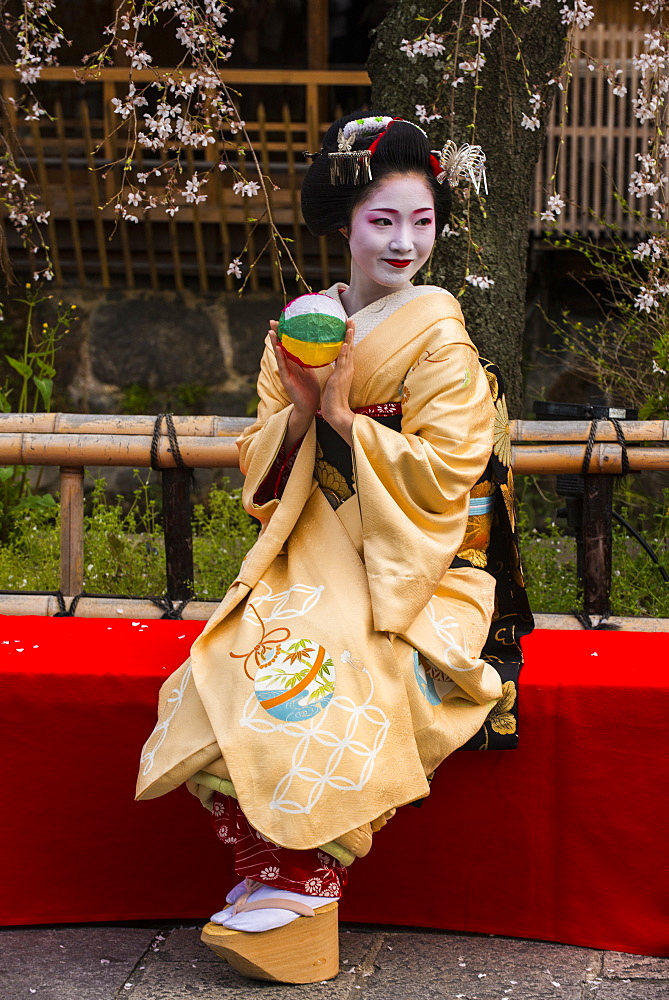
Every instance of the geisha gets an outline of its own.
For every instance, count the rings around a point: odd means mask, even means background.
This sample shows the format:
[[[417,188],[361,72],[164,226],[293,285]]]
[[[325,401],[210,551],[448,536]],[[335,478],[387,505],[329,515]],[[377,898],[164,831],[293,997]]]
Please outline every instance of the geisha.
[[[323,981],[338,973],[337,908],[352,861],[369,853],[374,835],[401,806],[429,795],[429,778],[450,753],[464,745],[489,746],[496,735],[514,733],[515,680],[520,662],[519,637],[531,627],[513,535],[513,499],[505,409],[497,369],[481,361],[468,335],[457,299],[440,287],[412,284],[449,216],[452,186],[463,174],[478,180],[482,157],[475,151],[462,157],[451,146],[435,155],[423,130],[408,122],[382,117],[340,120],[331,127],[303,182],[302,207],[307,226],[315,235],[342,232],[351,250],[351,280],[326,290],[348,315],[345,343],[333,365],[303,368],[285,354],[271,321],[258,383],[258,417],[239,442],[244,504],[263,526],[228,593],[182,665],[161,690],[158,724],[143,749],[137,794],[142,800],[162,795],[184,782],[209,810],[217,836],[233,848],[239,883],[203,930],[203,941],[247,976],[286,982]]]

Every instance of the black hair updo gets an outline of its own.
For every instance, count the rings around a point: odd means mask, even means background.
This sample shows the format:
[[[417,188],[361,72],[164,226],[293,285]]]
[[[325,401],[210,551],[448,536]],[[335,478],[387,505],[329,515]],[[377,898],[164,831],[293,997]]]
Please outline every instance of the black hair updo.
[[[301,193],[302,213],[307,226],[313,235],[322,236],[349,226],[353,210],[358,203],[366,199],[373,189],[387,176],[399,174],[416,174],[424,178],[434,197],[436,232],[441,232],[450,215],[452,196],[448,182],[439,183],[433,172],[430,157],[430,145],[426,136],[411,123],[400,120],[394,121],[379,138],[377,134],[358,137],[352,147],[355,151],[368,149],[375,139],[380,138],[370,161],[372,180],[362,184],[342,183],[333,184],[330,180],[330,162],[327,153],[336,152],[339,131],[349,122],[356,120],[359,116],[351,115],[334,122],[324,137],[322,149],[304,176]]]

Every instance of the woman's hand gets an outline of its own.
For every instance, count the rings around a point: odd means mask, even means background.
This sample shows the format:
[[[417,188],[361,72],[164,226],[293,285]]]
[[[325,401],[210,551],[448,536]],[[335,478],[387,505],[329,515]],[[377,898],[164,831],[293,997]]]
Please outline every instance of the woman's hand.
[[[278,322],[271,319],[269,334],[274,350],[280,378],[293,407],[284,441],[286,452],[290,451],[298,440],[302,438],[308,429],[320,404],[320,384],[314,369],[305,368],[290,360],[285,353],[277,337]]]
[[[353,344],[355,328],[354,321],[348,320],[345,340],[335,364],[334,369],[323,389],[321,404],[321,410],[324,418],[351,447],[352,445],[352,427],[354,414],[349,405],[349,397],[354,371],[353,353],[354,349]]]

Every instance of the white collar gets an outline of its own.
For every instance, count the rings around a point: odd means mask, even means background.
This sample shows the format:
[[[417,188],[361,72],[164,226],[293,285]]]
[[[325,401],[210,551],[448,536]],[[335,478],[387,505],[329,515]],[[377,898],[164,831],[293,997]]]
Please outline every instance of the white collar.
[[[447,290],[437,286],[429,285],[422,285],[416,286],[410,285],[409,287],[389,294],[373,302],[354,313],[349,317],[355,320],[356,327],[354,344],[357,344],[380,323],[401,307],[412,300],[425,294],[441,293],[451,295]],[[338,281],[323,293],[338,301],[343,306],[340,294],[349,287],[344,283]]]

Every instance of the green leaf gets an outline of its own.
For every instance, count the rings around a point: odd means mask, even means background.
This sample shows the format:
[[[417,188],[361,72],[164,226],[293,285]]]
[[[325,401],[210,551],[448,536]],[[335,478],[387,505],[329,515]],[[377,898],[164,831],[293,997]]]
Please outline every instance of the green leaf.
[[[50,408],[53,386],[53,381],[50,379],[42,379],[34,377],[33,381],[41,397],[46,410]]]
[[[0,467],[0,482],[5,482],[12,478],[13,473],[15,467],[11,466],[7,466],[3,467]]]
[[[107,533],[107,540],[112,556],[118,560],[122,554],[124,546],[122,539],[112,533]]]
[[[25,378],[29,378],[33,376],[32,368],[23,362],[5,355],[6,359],[10,365],[14,369]]]
[[[11,405],[9,402],[8,396],[4,392],[0,391],[0,412],[7,413],[11,411]]]
[[[54,497],[50,494],[43,494],[41,495],[33,495],[22,498],[12,509],[17,511],[20,510],[50,510],[58,506]]]

